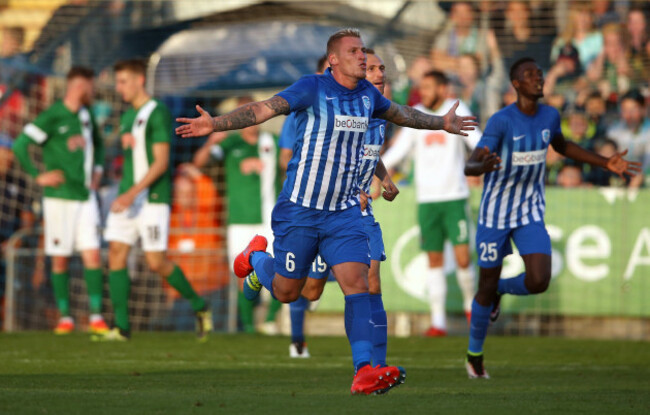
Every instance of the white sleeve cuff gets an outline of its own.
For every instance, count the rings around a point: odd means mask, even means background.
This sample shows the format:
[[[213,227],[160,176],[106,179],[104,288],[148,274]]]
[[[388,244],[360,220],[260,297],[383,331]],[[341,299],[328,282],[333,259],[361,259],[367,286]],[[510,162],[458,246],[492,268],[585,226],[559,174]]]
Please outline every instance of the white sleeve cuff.
[[[29,122],[24,128],[24,133],[28,136],[35,142],[38,144],[41,144],[47,140],[47,133],[34,124]]]

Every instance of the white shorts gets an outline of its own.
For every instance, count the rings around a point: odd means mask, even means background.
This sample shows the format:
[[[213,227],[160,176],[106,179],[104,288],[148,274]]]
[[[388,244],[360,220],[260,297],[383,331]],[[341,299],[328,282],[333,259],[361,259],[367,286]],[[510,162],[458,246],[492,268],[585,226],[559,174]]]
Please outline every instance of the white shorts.
[[[142,249],[146,252],[159,252],[166,251],[168,246],[170,211],[169,205],[162,203],[153,203],[145,202],[137,215],[132,216],[131,210],[127,209],[119,213],[110,212],[108,216],[104,236],[107,241],[113,241],[133,245],[141,237],[142,245]]]
[[[100,245],[100,215],[96,198],[92,194],[88,201],[69,200],[57,198],[43,198],[45,250],[46,255],[69,257],[76,251],[99,249]]]
[[[266,226],[262,224],[235,224],[227,226],[227,240],[228,258],[231,271],[233,270],[233,263],[236,256],[244,250],[253,237],[257,234],[265,236],[269,241],[267,252],[272,253],[272,233],[270,226]]]

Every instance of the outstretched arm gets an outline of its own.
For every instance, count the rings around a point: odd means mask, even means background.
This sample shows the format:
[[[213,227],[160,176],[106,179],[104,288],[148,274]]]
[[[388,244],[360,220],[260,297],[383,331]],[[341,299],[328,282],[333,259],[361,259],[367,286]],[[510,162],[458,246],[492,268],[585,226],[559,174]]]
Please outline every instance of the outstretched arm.
[[[413,108],[392,102],[388,110],[379,117],[395,124],[416,129],[439,130],[444,130],[452,134],[467,135],[464,131],[474,130],[474,127],[478,125],[474,116],[458,116],[455,112],[459,104],[458,100],[444,117],[426,114]]]
[[[494,152],[490,152],[489,148],[486,146],[484,147],[476,147],[473,151],[465,166],[464,173],[468,176],[479,176],[485,173],[501,169],[500,165],[501,161],[500,157]]]
[[[289,113],[290,107],[287,101],[283,97],[275,96],[267,100],[246,104],[226,114],[217,117],[213,117],[206,111],[197,105],[196,108],[201,115],[196,118],[177,118],[176,121],[185,124],[176,128],[176,134],[185,138],[203,136],[207,135],[214,131],[220,131],[237,130],[262,123],[278,115]]]
[[[559,134],[554,137],[551,143],[555,151],[567,157],[577,161],[586,163],[606,169],[618,175],[622,178],[624,174],[634,176],[641,171],[641,163],[628,161],[623,158],[627,153],[627,150],[620,152],[609,158],[603,157],[593,152],[583,148],[573,142],[565,140],[563,134]]]

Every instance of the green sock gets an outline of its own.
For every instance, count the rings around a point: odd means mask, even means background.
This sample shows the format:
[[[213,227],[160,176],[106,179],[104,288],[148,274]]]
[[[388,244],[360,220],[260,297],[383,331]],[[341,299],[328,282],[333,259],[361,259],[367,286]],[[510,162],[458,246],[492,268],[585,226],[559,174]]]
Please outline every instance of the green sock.
[[[128,301],[130,293],[130,287],[131,283],[126,269],[122,269],[115,271],[110,271],[109,276],[109,284],[110,298],[113,306],[115,323],[117,327],[125,331],[130,331],[130,326],[128,310]]]
[[[275,321],[277,312],[279,311],[282,305],[282,303],[276,299],[272,298],[271,299],[267,313],[266,320],[264,321],[268,322]]]
[[[103,274],[101,269],[90,269],[84,268],[84,277],[86,282],[88,295],[89,296],[90,310],[91,314],[100,314],[102,309],[103,280]]]
[[[190,301],[193,310],[196,312],[204,310],[206,305],[205,300],[199,296],[196,293],[180,268],[176,264],[173,271],[167,278],[168,283],[180,293],[182,297]]]
[[[54,294],[57,306],[60,312],[61,316],[70,316],[69,295],[69,276],[68,272],[56,273],[52,272],[52,282]]]
[[[244,332],[249,333],[255,333],[255,328],[253,323],[254,307],[254,302],[249,300],[245,298],[244,294],[240,291],[238,295],[238,303],[239,315],[243,326]]]

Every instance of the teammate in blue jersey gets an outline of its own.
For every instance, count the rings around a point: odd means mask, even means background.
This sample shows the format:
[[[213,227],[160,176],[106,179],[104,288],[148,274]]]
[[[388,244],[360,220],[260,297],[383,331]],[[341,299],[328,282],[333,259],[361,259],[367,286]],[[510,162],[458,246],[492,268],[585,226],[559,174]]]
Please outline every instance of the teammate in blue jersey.
[[[470,334],[466,365],[469,378],[489,378],[483,364],[483,346],[490,319],[497,320],[500,300],[502,294],[522,295],[537,294],[547,290],[551,277],[551,242],[544,223],[545,202],[544,181],[546,153],[549,145],[556,151],[566,157],[606,169],[621,176],[625,174],[633,176],[640,171],[640,164],[622,159],[627,151],[605,158],[566,140],[561,132],[559,112],[552,107],[537,103],[543,96],[543,72],[532,58],[522,58],[513,64],[510,70],[510,80],[517,93],[517,101],[494,114],[488,121],[482,137],[465,166],[465,174],[471,176],[485,175],[476,236],[476,244],[480,267],[479,288],[472,305]],[[525,272],[513,278],[500,279],[503,258],[512,253],[511,240],[515,243],[525,263]]]
[[[289,304],[291,328],[291,343],[289,347],[289,354],[291,358],[310,358],[309,350],[305,340],[304,331],[305,312],[311,307],[310,301],[302,295],[297,299]],[[281,168],[286,172],[289,162],[293,155],[293,148],[297,140],[296,139],[297,130],[295,113],[290,113],[285,120],[280,134],[279,143],[280,152],[279,163]],[[311,280],[324,281],[335,280],[331,274],[329,267],[319,255],[312,265],[309,275]],[[316,74],[322,74],[329,65],[327,55],[323,55],[318,61]],[[245,291],[250,292],[256,297],[258,292]],[[304,290],[308,288],[306,283]]]
[[[213,117],[198,105],[199,118],[177,118],[181,124],[175,132],[183,137],[204,136],[212,132],[243,128],[264,122],[276,116],[295,112],[298,137],[282,191],[273,212],[272,225],[274,233],[274,258],[266,253],[267,240],[260,236],[255,237],[235,260],[234,269],[238,277],[245,278],[255,271],[256,279],[278,300],[288,303],[296,300],[300,294],[310,267],[318,252],[329,265],[345,296],[345,325],[352,352],[355,374],[351,389],[352,394],[386,393],[402,376],[402,371],[394,365],[376,369],[371,366],[372,334],[368,322],[371,317],[367,277],[370,258],[368,239],[363,227],[359,205],[358,173],[360,156],[370,118],[381,118],[399,125],[419,129],[441,129],[460,135],[477,125],[474,117],[456,116],[457,104],[443,117],[424,114],[412,108],[396,104],[383,97],[373,85],[366,80],[366,58],[365,47],[358,30],[344,29],[332,35],[328,41],[327,52],[331,68],[322,75],[308,75],[268,100],[244,105],[225,115]]]

